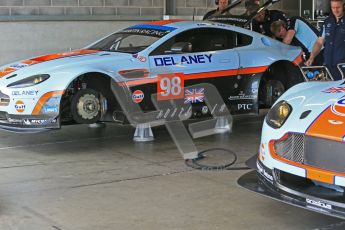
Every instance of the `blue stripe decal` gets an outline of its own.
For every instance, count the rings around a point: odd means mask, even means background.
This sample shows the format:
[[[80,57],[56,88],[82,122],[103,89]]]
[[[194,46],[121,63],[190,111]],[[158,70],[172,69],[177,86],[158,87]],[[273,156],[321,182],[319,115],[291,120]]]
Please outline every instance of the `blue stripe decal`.
[[[139,24],[141,25],[137,25],[129,27],[131,29],[154,29],[158,30],[171,31],[178,29],[177,28],[165,26],[154,25],[144,24]]]

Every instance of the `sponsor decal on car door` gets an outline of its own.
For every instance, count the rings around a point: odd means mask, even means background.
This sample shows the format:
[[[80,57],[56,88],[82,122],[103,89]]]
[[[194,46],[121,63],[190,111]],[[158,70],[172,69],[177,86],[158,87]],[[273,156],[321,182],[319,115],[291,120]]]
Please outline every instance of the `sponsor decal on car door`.
[[[150,62],[151,74],[158,78],[157,85],[158,99],[163,99],[165,94],[165,99],[170,99],[183,98],[184,90],[184,86],[188,86],[200,83],[213,83],[213,78],[236,76],[238,72],[239,62],[238,56],[235,51],[223,50],[225,51],[209,52],[175,54],[159,55],[150,57]],[[173,94],[171,96],[167,93]]]

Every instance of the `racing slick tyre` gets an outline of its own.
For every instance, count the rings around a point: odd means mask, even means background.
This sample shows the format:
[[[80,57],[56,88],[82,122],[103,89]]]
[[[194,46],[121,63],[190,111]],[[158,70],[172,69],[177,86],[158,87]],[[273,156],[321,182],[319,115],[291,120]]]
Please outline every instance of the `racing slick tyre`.
[[[264,104],[269,107],[271,107],[280,96],[285,92],[285,88],[282,82],[278,80],[270,80],[265,84],[264,95],[265,93],[264,100]]]
[[[71,103],[71,113],[73,118],[77,123],[86,124],[92,124],[96,122],[100,119],[101,113],[101,107],[99,94],[97,91],[90,89],[85,89],[78,91],[73,97]]]

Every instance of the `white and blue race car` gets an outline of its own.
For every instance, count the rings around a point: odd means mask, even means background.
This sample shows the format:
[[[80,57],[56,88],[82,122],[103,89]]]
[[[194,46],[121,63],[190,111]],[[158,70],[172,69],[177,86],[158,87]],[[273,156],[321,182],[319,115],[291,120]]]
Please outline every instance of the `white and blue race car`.
[[[154,111],[150,96],[158,92],[158,100],[177,99],[185,100],[193,105],[193,110],[197,113],[203,108],[202,114],[208,115],[203,105],[204,93],[202,89],[183,90],[187,87],[200,83],[208,83],[214,85],[221,94],[225,104],[230,108],[232,114],[258,113],[259,106],[271,106],[278,97],[287,89],[306,80],[298,67],[302,60],[300,48],[289,46],[249,30],[215,22],[206,22],[167,20],[145,23],[129,27],[108,36],[80,50],[36,57],[6,65],[0,68],[0,128],[15,131],[39,131],[60,128],[62,124],[78,123],[89,124],[101,121],[126,121],[121,105],[111,89],[114,84],[120,87],[129,98],[125,98],[138,106],[144,111]]]
[[[316,82],[302,83],[288,90],[275,104],[268,113],[265,119],[262,132],[261,143],[256,161],[258,179],[254,173],[248,173],[238,181],[241,185],[251,190],[266,196],[297,206],[336,217],[345,218],[345,163],[344,159],[345,149],[345,81]],[[338,66],[344,69],[344,63]]]

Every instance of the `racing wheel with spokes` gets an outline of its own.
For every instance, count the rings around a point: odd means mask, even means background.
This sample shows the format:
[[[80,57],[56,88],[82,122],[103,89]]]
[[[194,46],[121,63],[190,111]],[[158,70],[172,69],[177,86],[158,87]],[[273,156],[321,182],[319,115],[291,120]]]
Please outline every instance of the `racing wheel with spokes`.
[[[92,89],[83,89],[79,91],[73,96],[71,103],[71,111],[73,119],[78,123],[85,124],[91,124],[97,122],[100,118],[101,114],[101,110],[100,97],[98,92]]]

